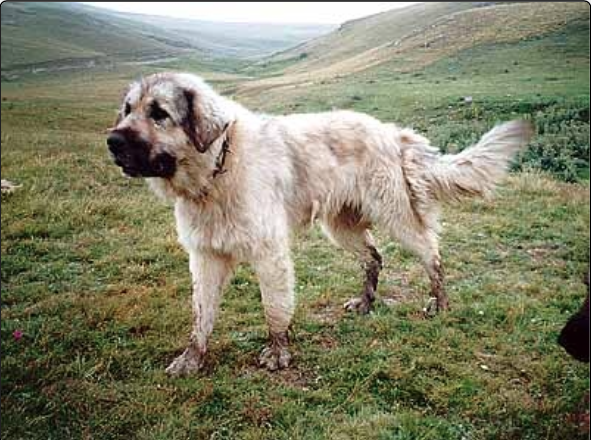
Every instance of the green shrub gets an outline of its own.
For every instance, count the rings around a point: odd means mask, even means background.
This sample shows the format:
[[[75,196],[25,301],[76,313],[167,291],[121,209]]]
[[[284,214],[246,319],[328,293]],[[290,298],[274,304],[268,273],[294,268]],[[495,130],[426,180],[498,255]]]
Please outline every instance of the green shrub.
[[[555,99],[544,99],[536,97],[529,101],[507,102],[476,102],[469,105],[456,102],[450,103],[446,109],[437,109],[437,116],[412,122],[413,126],[423,133],[445,153],[455,153],[477,142],[482,135],[498,122],[521,118],[531,120],[535,130],[535,135],[525,151],[519,155],[513,165],[512,170],[535,169],[545,170],[563,181],[572,182],[588,177],[589,163],[589,101],[562,101]]]
[[[588,118],[589,112],[588,105],[584,107],[573,106],[564,108],[557,105],[538,112],[532,117],[536,130],[536,134],[529,146],[520,156],[513,169],[536,168],[550,172],[560,179],[571,182],[579,180],[581,176],[581,171],[589,168],[589,125]]]

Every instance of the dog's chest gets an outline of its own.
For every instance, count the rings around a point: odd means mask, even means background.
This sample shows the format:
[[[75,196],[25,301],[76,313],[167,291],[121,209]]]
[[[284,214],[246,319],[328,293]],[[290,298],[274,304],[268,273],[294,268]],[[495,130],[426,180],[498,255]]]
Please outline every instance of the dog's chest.
[[[203,250],[213,251],[234,256],[240,258],[249,253],[252,241],[248,239],[248,234],[244,224],[226,211],[214,208],[203,208],[189,203],[177,202],[175,206],[175,216],[179,243],[184,247],[187,252]]]

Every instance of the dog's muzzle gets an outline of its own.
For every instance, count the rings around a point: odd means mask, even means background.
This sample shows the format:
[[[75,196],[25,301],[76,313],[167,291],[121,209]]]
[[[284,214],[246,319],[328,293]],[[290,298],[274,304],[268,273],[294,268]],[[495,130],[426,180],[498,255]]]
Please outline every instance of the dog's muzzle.
[[[170,178],[176,173],[176,158],[172,155],[166,152],[160,153],[151,158],[149,144],[126,132],[118,131],[113,131],[107,139],[107,144],[116,165],[122,168],[123,173],[131,177],[153,177]]]

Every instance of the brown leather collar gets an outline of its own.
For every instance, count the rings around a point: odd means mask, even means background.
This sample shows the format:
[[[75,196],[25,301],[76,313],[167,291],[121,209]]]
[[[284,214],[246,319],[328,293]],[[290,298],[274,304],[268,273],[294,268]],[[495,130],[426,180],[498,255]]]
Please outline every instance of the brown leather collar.
[[[228,153],[231,153],[230,146],[230,140],[229,135],[227,131],[231,123],[227,122],[222,132],[222,136],[225,136],[222,144],[221,149],[215,161],[215,167],[213,173],[213,179],[220,175],[225,174],[228,170],[224,168],[226,157]]]

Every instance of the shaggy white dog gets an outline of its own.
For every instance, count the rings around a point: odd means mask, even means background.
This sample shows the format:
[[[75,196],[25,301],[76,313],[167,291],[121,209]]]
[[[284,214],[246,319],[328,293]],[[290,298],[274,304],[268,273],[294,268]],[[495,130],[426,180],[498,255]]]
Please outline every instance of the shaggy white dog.
[[[216,93],[198,77],[188,74],[167,73],[150,76],[130,86],[107,142],[115,161],[127,175],[146,178],[156,192],[173,201],[179,240],[189,254],[193,285],[193,328],[189,346],[166,370],[173,375],[189,374],[201,367],[219,306],[223,289],[238,262],[251,263],[259,279],[263,304],[270,334],[270,344],[262,351],[260,363],[271,370],[286,367],[290,360],[287,331],[294,311],[294,275],[290,252],[290,231],[319,219],[325,232],[335,243],[356,254],[366,268],[366,280],[361,296],[348,302],[346,308],[366,313],[370,310],[377,285],[381,259],[370,232],[372,225],[380,228],[420,258],[431,281],[431,291],[439,311],[448,307],[438,246],[438,207],[442,201],[489,194],[504,175],[511,158],[528,141],[531,131],[529,124],[519,120],[495,127],[474,146],[454,155],[442,155],[423,137],[411,130],[383,123],[367,115],[348,111],[280,116],[257,115]]]

